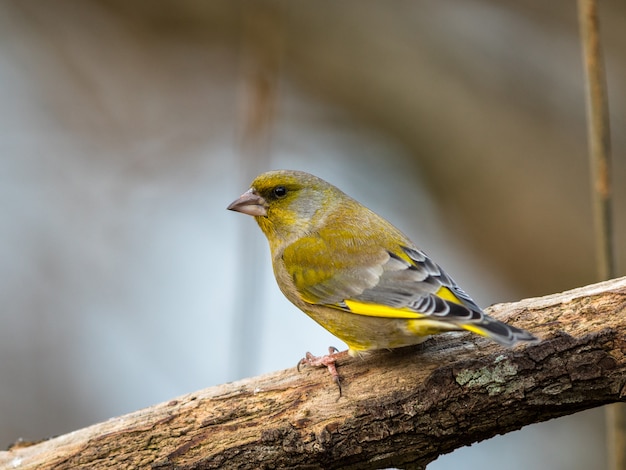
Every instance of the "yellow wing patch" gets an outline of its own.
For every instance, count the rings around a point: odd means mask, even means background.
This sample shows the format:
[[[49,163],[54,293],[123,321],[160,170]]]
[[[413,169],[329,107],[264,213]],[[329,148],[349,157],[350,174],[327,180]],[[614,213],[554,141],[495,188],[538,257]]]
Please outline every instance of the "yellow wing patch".
[[[408,319],[419,319],[426,316],[407,307],[398,308],[379,304],[363,302],[352,300],[345,300],[344,302],[348,307],[352,313],[361,315],[385,318]],[[454,294],[451,290],[443,286],[437,290],[436,295],[447,301],[462,305],[462,303]]]
[[[441,298],[448,301],[461,305],[463,305],[462,303],[449,288],[443,286],[439,288],[435,294],[436,295]]]
[[[482,329],[473,325],[469,324],[463,324],[460,326],[464,329],[479,335],[482,336],[489,337],[489,334],[487,333]]]
[[[344,302],[348,307],[352,313],[368,316],[390,318],[418,319],[425,316],[406,307],[401,308],[397,308],[378,304],[361,302],[352,300],[345,300]]]

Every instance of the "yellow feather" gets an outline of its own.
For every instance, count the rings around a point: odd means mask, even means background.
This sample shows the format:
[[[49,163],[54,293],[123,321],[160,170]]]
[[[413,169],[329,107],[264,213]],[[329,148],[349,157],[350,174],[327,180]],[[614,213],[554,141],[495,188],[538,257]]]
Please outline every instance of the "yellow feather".
[[[424,315],[409,308],[405,307],[399,308],[372,303],[363,302],[352,300],[344,300],[345,303],[352,313],[368,316],[403,319],[416,319],[423,318]],[[443,286],[434,294],[445,300],[458,304],[462,304],[460,301],[449,288]]]
[[[406,307],[400,308],[396,308],[378,304],[361,302],[350,300],[344,300],[345,303],[352,313],[368,316],[390,318],[417,319],[425,316]]]
[[[464,329],[468,331],[472,332],[481,336],[489,337],[489,335],[483,330],[473,325],[469,324],[461,324],[460,326]]]
[[[449,288],[443,286],[439,288],[435,294],[439,297],[443,299],[457,304],[462,305],[462,303]]]

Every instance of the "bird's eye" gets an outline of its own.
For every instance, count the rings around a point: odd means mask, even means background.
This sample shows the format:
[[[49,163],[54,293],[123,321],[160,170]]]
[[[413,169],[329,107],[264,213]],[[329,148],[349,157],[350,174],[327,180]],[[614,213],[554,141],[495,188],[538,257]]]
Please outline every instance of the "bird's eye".
[[[283,186],[277,186],[273,189],[273,193],[275,197],[280,198],[284,197],[287,193],[287,189]]]

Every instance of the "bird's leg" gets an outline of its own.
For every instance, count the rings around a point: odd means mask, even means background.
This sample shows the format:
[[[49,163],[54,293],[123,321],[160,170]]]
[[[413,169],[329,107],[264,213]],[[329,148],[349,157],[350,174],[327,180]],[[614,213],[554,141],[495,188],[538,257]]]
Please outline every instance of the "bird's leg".
[[[336,348],[331,346],[329,349],[329,354],[321,356],[315,356],[309,352],[307,352],[304,358],[300,360],[297,366],[297,370],[300,371],[300,366],[307,365],[315,367],[326,367],[333,378],[339,389],[339,396],[341,397],[342,390],[341,387],[341,380],[337,368],[336,362],[339,357],[346,355],[348,351],[341,352]]]

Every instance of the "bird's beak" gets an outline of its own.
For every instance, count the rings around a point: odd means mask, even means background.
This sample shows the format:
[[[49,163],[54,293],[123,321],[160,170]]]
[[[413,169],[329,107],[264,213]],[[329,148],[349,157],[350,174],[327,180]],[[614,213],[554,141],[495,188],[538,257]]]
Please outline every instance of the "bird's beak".
[[[253,216],[267,216],[267,204],[264,198],[255,193],[252,188],[251,188],[230,204],[226,209],[236,211]]]

